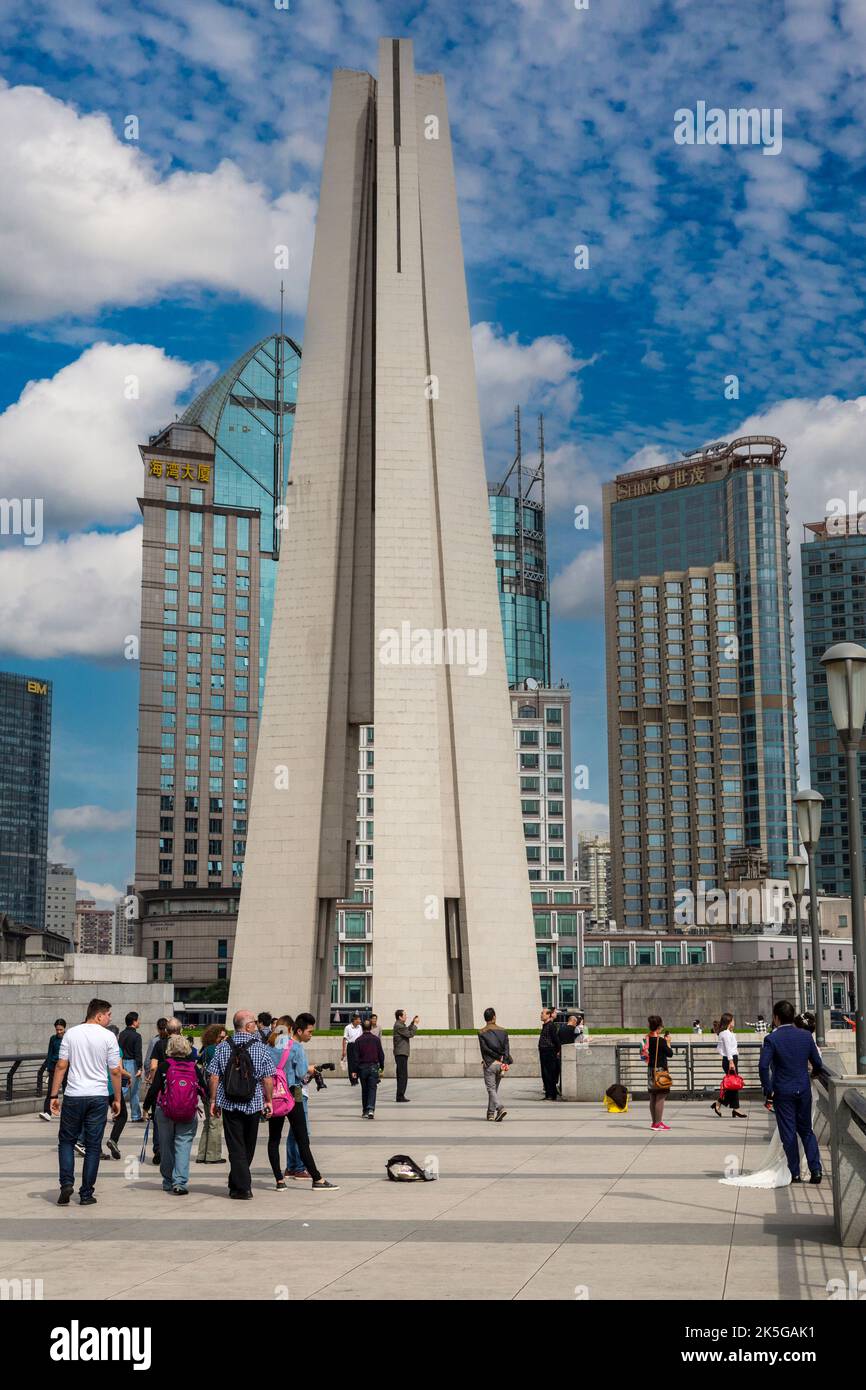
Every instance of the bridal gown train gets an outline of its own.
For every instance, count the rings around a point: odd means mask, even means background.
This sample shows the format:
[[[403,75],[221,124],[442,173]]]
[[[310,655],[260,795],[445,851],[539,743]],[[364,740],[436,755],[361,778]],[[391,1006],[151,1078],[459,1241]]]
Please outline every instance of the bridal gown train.
[[[721,1179],[721,1184],[745,1187],[769,1189],[790,1185],[792,1178],[777,1127],[760,1167],[755,1172]],[[798,1136],[798,1148],[800,1156],[800,1177],[807,1181],[810,1175],[802,1143]],[[818,1117],[817,1105],[813,1101],[812,1120],[813,1128]]]

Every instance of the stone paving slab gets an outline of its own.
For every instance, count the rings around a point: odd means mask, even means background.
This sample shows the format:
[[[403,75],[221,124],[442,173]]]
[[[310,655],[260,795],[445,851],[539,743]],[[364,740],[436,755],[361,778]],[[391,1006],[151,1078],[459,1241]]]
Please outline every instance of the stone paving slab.
[[[759,1163],[773,1123],[761,1106],[750,1106],[747,1122],[719,1121],[703,1103],[667,1102],[668,1133],[651,1133],[646,1103],[637,1102],[625,1116],[607,1116],[599,1104],[544,1104],[532,1082],[513,1079],[507,1094],[508,1118],[500,1125],[485,1122],[482,1083],[468,1080],[413,1080],[411,1110],[381,1094],[374,1124],[361,1119],[358,1093],[338,1078],[311,1101],[313,1148],[323,1172],[341,1186],[337,1194],[316,1194],[305,1183],[275,1191],[261,1135],[254,1166],[254,1202],[233,1204],[226,1197],[227,1167],[192,1165],[188,1198],[164,1195],[156,1167],[135,1164],[143,1127],[128,1125],[121,1144],[125,1161],[101,1163],[94,1208],[57,1208],[57,1127],[31,1114],[0,1119],[0,1278],[42,1278],[45,1299],[162,1300],[184,1292],[213,1299],[452,1300],[642,1299],[656,1297],[651,1284],[661,1273],[667,1299],[827,1299],[826,1285],[863,1261],[856,1251],[840,1251],[834,1240],[830,1184],[766,1191],[722,1187],[717,1179],[733,1164],[746,1171]],[[385,1180],[384,1161],[397,1151],[437,1160],[440,1176],[434,1184],[394,1184]]]

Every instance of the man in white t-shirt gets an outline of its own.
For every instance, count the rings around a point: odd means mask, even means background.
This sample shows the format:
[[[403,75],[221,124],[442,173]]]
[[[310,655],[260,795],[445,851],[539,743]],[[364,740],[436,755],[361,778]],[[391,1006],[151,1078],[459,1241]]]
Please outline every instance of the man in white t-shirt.
[[[60,1191],[58,1205],[67,1206],[74,1191],[75,1175],[75,1142],[83,1128],[85,1147],[85,1156],[79,1196],[81,1205],[95,1205],[94,1189],[101,1155],[101,1146],[109,1100],[113,1117],[120,1113],[122,1067],[117,1037],[108,1029],[112,1014],[112,1004],[99,998],[89,1001],[85,1023],[66,1029],[51,1084],[51,1113],[60,1115],[58,1140]],[[65,1076],[67,1080],[62,1112],[58,1096]]]
[[[359,1084],[357,1073],[357,1064],[355,1054],[355,1044],[362,1032],[360,1014],[356,1012],[352,1016],[351,1021],[343,1030],[342,1059],[346,1060],[350,1082],[353,1086]]]

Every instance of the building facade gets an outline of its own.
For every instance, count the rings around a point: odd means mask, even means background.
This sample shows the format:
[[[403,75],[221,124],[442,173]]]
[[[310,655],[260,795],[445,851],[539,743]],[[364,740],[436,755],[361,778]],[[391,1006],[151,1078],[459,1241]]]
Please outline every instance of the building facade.
[[[42,930],[45,926],[52,694],[52,683],[33,676],[0,672],[0,911],[18,925]]]
[[[816,857],[817,891],[830,896],[851,896],[850,852],[845,761],[829,708],[826,675],[819,658],[831,645],[845,641],[866,645],[866,516],[853,515],[807,524],[800,552],[802,581],[811,787],[823,795],[822,831]],[[866,759],[860,758],[860,797],[866,826]]]
[[[150,961],[153,982],[180,978],[186,989],[227,979],[246,844],[251,779],[266,666],[300,361],[300,348],[289,338],[278,333],[259,341],[198,397],[179,419],[141,448],[145,482],[140,504],[144,520],[136,864],[136,890],[140,898],[142,949]],[[181,945],[180,960],[164,953]]]
[[[760,848],[772,877],[783,878],[795,839],[792,802],[796,781],[793,669],[784,446],[774,438],[753,436],[707,447],[663,468],[622,475],[604,487],[605,543],[605,607],[613,898],[613,916],[625,930],[662,930],[671,922],[676,891],[722,884],[730,856],[740,846]]]
[[[576,879],[588,883],[588,898],[593,905],[590,922],[604,927],[609,918],[612,899],[611,884],[611,848],[609,840],[597,835],[579,834],[577,838],[578,851],[574,874]]]
[[[76,873],[74,869],[64,864],[49,862],[47,866],[45,928],[50,931],[67,939],[71,950],[75,937],[76,897],[77,892]]]
[[[115,924],[115,909],[98,909],[94,900],[82,899],[75,903],[75,950],[82,954],[92,954],[107,955],[113,953]]]
[[[544,687],[551,685],[550,605],[546,539],[543,423],[539,417],[539,451],[537,463],[531,467],[524,466],[520,412],[518,407],[515,418],[516,457],[501,483],[488,485],[488,500],[504,639],[508,685],[512,688],[529,679]]]

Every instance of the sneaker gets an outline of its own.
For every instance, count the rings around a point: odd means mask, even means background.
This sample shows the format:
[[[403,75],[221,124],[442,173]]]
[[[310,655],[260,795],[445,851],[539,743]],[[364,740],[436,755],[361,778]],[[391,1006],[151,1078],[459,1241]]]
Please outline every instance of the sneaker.
[[[823,1175],[822,1171],[811,1172],[810,1180],[810,1184],[815,1185],[821,1184]]]
[[[494,1121],[496,1117],[495,1114],[487,1114],[486,1116],[486,1120],[489,1121]]]
[[[667,1124],[663,1122],[659,1122],[658,1128],[665,1131],[669,1131],[671,1127]]]
[[[50,1121],[52,1117],[50,1112],[42,1111],[39,1114],[39,1118],[46,1122]]]
[[[298,1171],[288,1172],[287,1176],[292,1179],[301,1181],[310,1180],[310,1174],[305,1170],[296,1170]]]
[[[801,1183],[802,1179],[800,1175],[796,1174],[791,1176],[791,1183],[794,1184]]]
[[[171,1188],[173,1195],[188,1195],[188,1188],[181,1186],[175,1186]]]
[[[332,1183],[325,1179],[322,1179],[317,1182],[313,1182],[312,1187],[313,1191],[322,1191],[339,1190],[339,1185]]]
[[[106,1145],[109,1154],[112,1159],[119,1160],[121,1159],[121,1153],[116,1142],[110,1139],[109,1138]]]
[[[287,1183],[283,1180],[278,1180],[275,1184],[275,1190],[280,1191],[287,1191]]]
[[[86,1154],[86,1152],[84,1144],[76,1141],[74,1145],[75,1152],[84,1157]]]
[[[79,1204],[83,1206],[87,1206],[92,1205],[97,1203],[97,1199],[93,1195],[88,1197],[80,1197]]]
[[[106,1149],[102,1149],[100,1153],[100,1160],[110,1160],[112,1156],[110,1152]]]
[[[74,1185],[61,1186],[57,1202],[57,1205],[64,1206],[69,1205],[71,1197],[74,1191]]]
[[[651,1125],[651,1130],[656,1131],[660,1130],[663,1127],[659,1123],[655,1123]]]
[[[374,1120],[375,1118],[374,1112],[368,1111],[364,1117],[369,1120]]]
[[[250,1200],[252,1197],[252,1191],[230,1191],[229,1198],[237,1200]]]
[[[507,1114],[507,1110],[501,1107],[497,1112],[495,1116],[495,1121],[499,1122],[503,1120]]]
[[[409,1098],[405,1097],[397,1097],[396,1100],[397,1103],[410,1103]]]

